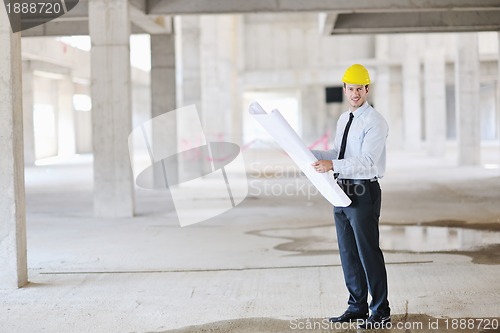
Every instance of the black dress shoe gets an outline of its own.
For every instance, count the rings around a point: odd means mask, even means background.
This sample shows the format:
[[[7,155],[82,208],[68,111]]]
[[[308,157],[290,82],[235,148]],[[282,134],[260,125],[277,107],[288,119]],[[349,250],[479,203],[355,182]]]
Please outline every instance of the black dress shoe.
[[[379,329],[390,328],[391,326],[391,319],[390,315],[385,316],[375,315],[371,315],[368,319],[358,326],[359,329]]]
[[[340,322],[338,323],[347,322],[351,322],[359,320],[366,320],[368,317],[368,313],[359,313],[351,312],[347,310],[341,316],[337,317],[333,317],[329,318],[329,322],[335,323]]]

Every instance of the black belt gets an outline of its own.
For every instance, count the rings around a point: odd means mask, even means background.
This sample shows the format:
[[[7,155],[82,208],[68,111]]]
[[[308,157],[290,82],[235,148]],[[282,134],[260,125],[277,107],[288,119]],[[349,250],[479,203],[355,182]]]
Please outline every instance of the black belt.
[[[368,179],[336,179],[338,184],[344,185],[355,184],[363,184],[367,183],[376,182],[379,180],[375,177],[376,178]]]

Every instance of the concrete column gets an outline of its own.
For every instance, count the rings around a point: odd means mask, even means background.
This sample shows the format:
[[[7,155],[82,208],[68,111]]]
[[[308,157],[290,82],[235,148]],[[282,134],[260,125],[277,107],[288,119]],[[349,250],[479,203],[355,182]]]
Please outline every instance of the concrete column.
[[[58,81],[58,115],[57,119],[58,127],[58,156],[71,156],[75,154],[76,148],[76,144],[74,115],[73,102],[74,88],[72,78],[71,76],[64,76],[64,78]]]
[[[175,34],[161,34],[159,35],[151,35],[151,88],[152,116],[154,117],[176,109],[176,94],[175,41]]]
[[[151,106],[152,118],[176,109],[176,79],[175,56],[175,34],[167,34],[151,35]],[[177,151],[177,128],[176,123],[167,123],[168,128],[160,127],[162,128],[153,128],[153,145],[166,146],[166,151]],[[169,175],[177,174],[178,170],[177,160],[169,159],[170,164],[166,166],[169,170]],[[163,175],[155,175],[155,178],[163,179]],[[169,178],[169,181],[177,183],[176,179]],[[160,124],[165,125],[165,121]]]
[[[390,129],[390,133],[388,141],[390,146],[397,149],[402,149],[404,146],[404,140],[403,109],[403,103],[402,99],[403,95],[402,86],[402,80],[401,76],[402,72],[401,67],[392,66],[390,69],[390,93],[386,98],[390,99],[389,108],[389,115],[387,119]]]
[[[27,166],[33,166],[36,160],[35,153],[34,125],[33,121],[34,103],[34,75],[30,61],[25,61],[23,64],[23,73],[22,77],[23,93],[23,128],[24,136],[23,134],[24,144],[24,164]]]
[[[232,137],[232,118],[234,113],[239,111],[234,102],[235,96],[234,92],[237,88],[236,75],[235,76],[237,62],[235,54],[237,46],[237,31],[234,17],[231,15],[207,15],[201,17],[200,21],[201,27],[201,57],[202,61],[201,65],[202,93],[202,123],[205,129],[207,141],[224,141]]]
[[[457,33],[456,38],[457,46],[455,64],[455,99],[457,120],[458,162],[459,165],[476,165],[480,164],[481,158],[480,152],[481,148],[480,118],[479,105],[479,89],[480,85],[479,80],[479,61],[477,33]]]
[[[330,129],[334,132],[335,128],[331,124],[327,122],[326,111],[327,106],[325,102],[325,86],[313,85],[315,86],[303,86],[301,89],[301,105],[300,107],[301,111],[303,140],[308,145],[316,141]],[[342,104],[340,103],[328,104],[329,109],[333,108],[338,109]],[[324,149],[323,145],[319,145],[313,149]]]
[[[405,55],[403,62],[402,73],[403,103],[403,124],[404,146],[408,149],[416,149],[420,148],[422,135],[421,96],[420,70],[419,47],[417,36],[410,35],[406,36]]]
[[[497,98],[496,102],[497,110],[497,135],[500,142],[500,32],[497,32],[498,38],[498,56],[497,61],[498,71],[497,78],[498,76],[497,85]],[[499,153],[500,155],[500,150]]]
[[[89,0],[89,29],[92,42],[91,57],[91,75],[92,79],[91,90],[93,109],[92,108],[94,167],[94,208],[96,216],[109,217],[126,217],[133,216],[134,208],[133,176],[131,171],[128,147],[128,136],[131,132],[131,86],[129,34],[130,34],[129,7],[128,0]]]
[[[372,70],[370,74],[374,79],[370,94],[369,101],[373,100],[374,108],[384,116],[388,123],[389,127],[389,135],[387,145],[392,148],[402,148],[403,144],[402,93],[400,78],[401,70],[395,67],[387,64],[387,60],[393,58],[391,45],[399,43],[399,39],[395,41],[395,36],[385,35],[377,35],[375,38],[375,56],[379,63],[376,69],[376,72]]]
[[[388,66],[382,65],[377,68],[376,79],[375,83],[372,80],[372,84],[370,87],[371,90],[370,93],[373,99],[373,104],[376,110],[382,114],[387,118],[390,116],[390,70]]]
[[[426,147],[427,151],[430,156],[442,156],[445,154],[446,142],[446,103],[445,80],[445,64],[444,49],[435,47],[426,50],[424,62],[424,70],[425,124],[425,129]]]
[[[201,35],[200,16],[182,16],[180,19],[180,52],[179,61],[180,67],[178,73],[181,73],[180,89],[179,94],[179,107],[195,104],[199,118],[194,120],[189,116],[182,116],[177,119],[178,130],[182,133],[190,133],[193,123],[198,123],[202,118],[203,112],[202,95],[201,56]],[[200,174],[192,164],[199,163],[199,169],[205,174],[211,172],[211,162],[203,159],[195,160],[179,159],[179,177],[183,178],[188,177],[189,170],[193,170],[194,175]],[[189,148],[198,146],[207,139],[206,133],[194,133],[188,139],[181,135],[182,139],[179,146],[179,150],[183,151]],[[187,163],[190,167],[186,167]]]
[[[200,32],[200,20],[199,16],[182,16],[180,25],[181,27],[181,57],[180,61],[182,68],[182,81],[180,95],[180,106],[186,106],[191,104],[195,104],[199,112],[201,108],[201,77]]]
[[[248,111],[243,108],[243,97],[245,89],[244,90],[243,81],[244,73],[246,69],[245,56],[245,15],[232,15],[235,22],[235,39],[234,43],[235,47],[235,65],[232,74],[234,78],[233,81],[235,85],[235,89],[233,89],[233,111],[234,109],[232,120],[232,135],[231,142],[243,145],[247,143],[243,141],[243,121],[244,113]]]
[[[24,173],[23,139],[22,80],[21,45],[21,33],[12,33],[6,11],[2,9],[0,13],[0,137],[0,187],[2,191],[2,198],[0,202],[0,289],[9,289],[21,287],[27,283],[27,265],[26,242]]]
[[[373,105],[376,110],[382,114],[387,121],[391,132],[393,129],[392,125],[391,112],[391,71],[389,66],[384,65],[380,65],[377,69],[376,75],[376,79],[370,87],[370,93],[373,98]],[[388,146],[393,148],[394,144],[395,137],[390,133],[388,140]]]

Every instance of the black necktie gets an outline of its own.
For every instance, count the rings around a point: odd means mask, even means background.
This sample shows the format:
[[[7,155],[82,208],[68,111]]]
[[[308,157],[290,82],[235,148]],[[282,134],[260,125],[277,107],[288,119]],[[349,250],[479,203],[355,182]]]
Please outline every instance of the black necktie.
[[[354,117],[353,113],[351,112],[349,115],[349,120],[346,125],[343,135],[341,146],[338,158],[340,160],[344,158],[344,156],[346,148],[348,133]]]

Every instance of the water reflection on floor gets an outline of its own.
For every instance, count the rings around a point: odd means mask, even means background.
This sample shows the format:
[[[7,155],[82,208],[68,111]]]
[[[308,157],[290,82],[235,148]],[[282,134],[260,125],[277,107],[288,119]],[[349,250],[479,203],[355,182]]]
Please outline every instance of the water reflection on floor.
[[[422,226],[415,225],[409,226],[396,226],[380,225],[380,244],[382,249],[387,251],[418,252],[474,251],[492,245],[500,243],[500,232],[450,227]],[[264,237],[277,238],[291,240],[274,248],[285,251],[295,251],[309,254],[331,252],[338,250],[336,238],[335,227],[331,225],[303,228],[270,229],[251,232],[252,234]]]
[[[461,251],[474,250],[494,244],[500,243],[500,233],[496,232],[470,229],[443,227],[419,226],[381,226],[380,229],[381,234],[380,241],[382,249],[400,251],[423,252],[452,251]]]

